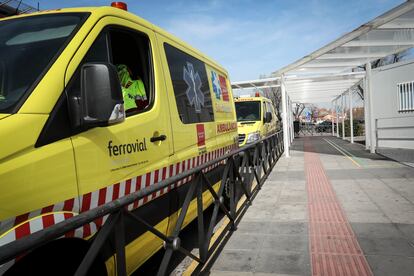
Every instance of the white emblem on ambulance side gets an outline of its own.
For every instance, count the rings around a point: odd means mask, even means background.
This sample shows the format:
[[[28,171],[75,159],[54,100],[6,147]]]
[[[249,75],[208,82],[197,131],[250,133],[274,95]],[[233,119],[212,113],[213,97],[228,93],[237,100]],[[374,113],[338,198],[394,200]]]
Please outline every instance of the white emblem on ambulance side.
[[[201,113],[201,106],[205,107],[204,106],[204,95],[201,90],[202,83],[199,75],[198,72],[194,72],[194,68],[192,63],[187,62],[187,66],[184,66],[183,71],[183,78],[186,83],[188,87],[186,91],[186,94],[189,101],[190,105],[193,105],[195,108],[195,112],[197,113]]]

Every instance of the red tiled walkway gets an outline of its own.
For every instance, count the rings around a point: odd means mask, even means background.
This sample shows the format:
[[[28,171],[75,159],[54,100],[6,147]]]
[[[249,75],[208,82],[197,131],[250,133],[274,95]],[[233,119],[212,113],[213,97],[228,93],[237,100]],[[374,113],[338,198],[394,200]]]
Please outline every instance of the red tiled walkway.
[[[306,139],[304,143],[305,157],[305,169],[308,198],[309,230],[309,246],[312,269],[312,275],[372,275],[372,272],[350,225],[339,202],[326,174],[319,156],[314,150],[311,139]]]

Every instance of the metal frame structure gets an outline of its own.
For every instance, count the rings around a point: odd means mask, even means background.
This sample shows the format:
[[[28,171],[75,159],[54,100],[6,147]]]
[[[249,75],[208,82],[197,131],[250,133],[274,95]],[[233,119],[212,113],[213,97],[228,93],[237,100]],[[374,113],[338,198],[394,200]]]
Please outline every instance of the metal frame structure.
[[[37,9],[21,1],[15,0],[2,0],[4,1],[0,1],[0,18],[18,14],[32,13],[38,11],[38,7]]]
[[[409,0],[394,8],[310,54],[272,73],[272,77],[265,79],[232,83],[232,89],[275,87],[279,85],[284,88],[286,96],[282,98],[287,103],[290,98],[293,102],[312,103],[331,102],[335,101],[343,94],[348,93],[352,87],[364,80],[366,89],[364,94],[366,131],[366,147],[375,153],[376,143],[372,101],[373,93],[371,89],[371,62],[405,50],[414,47],[414,0]],[[283,116],[283,124],[289,124],[287,117]],[[288,147],[284,148],[288,151]]]
[[[75,275],[86,275],[98,255],[101,248],[109,239],[114,238],[115,242],[116,264],[117,275],[126,275],[125,242],[125,219],[130,219],[137,222],[148,231],[164,241],[165,252],[157,275],[166,275],[169,263],[173,254],[179,252],[195,260],[202,265],[206,263],[222,240],[218,239],[211,245],[214,227],[217,222],[219,209],[227,216],[230,222],[226,227],[226,231],[232,231],[236,229],[236,221],[242,212],[249,206],[284,150],[283,145],[283,135],[281,131],[270,136],[218,158],[141,190],[70,218],[62,222],[0,247],[0,264],[5,263],[60,237],[67,233],[104,216],[108,216],[106,222],[94,237],[88,251],[79,266]],[[172,234],[168,236],[160,232],[152,225],[126,208],[130,204],[146,196],[170,186],[182,179],[190,177],[192,179]],[[196,195],[197,209],[198,237],[199,253],[198,257],[180,245],[180,234],[190,203]],[[208,225],[207,233],[204,232],[203,199],[203,187],[206,187],[214,199],[214,208],[212,217]],[[216,192],[205,174],[207,168],[217,164],[225,164],[218,192]],[[246,198],[241,206],[237,208],[240,191]],[[229,193],[229,205],[224,204],[225,188]],[[257,185],[252,189],[253,180]]]

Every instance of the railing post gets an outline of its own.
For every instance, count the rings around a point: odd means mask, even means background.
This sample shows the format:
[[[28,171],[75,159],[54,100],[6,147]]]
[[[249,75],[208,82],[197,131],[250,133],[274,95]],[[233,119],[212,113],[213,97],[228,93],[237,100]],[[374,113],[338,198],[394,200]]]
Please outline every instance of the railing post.
[[[117,225],[115,228],[115,239],[116,259],[116,263],[117,275],[122,276],[126,275],[126,267],[125,248],[126,244],[125,243],[125,230],[124,228],[123,209],[120,209],[119,214],[117,221]]]
[[[182,207],[171,237],[169,237],[169,241],[164,241],[164,246],[166,250],[163,257],[162,261],[157,274],[158,276],[162,276],[166,274],[170,260],[174,251],[178,250],[180,246],[180,238],[178,237],[188,209],[193,196],[197,185],[197,181],[199,181],[199,177],[196,177],[190,182],[190,186],[188,190]]]
[[[204,232],[204,223],[203,202],[203,185],[198,185],[197,190],[197,211],[198,231],[199,255],[201,260],[204,262],[207,260],[207,255],[206,240]]]
[[[279,134],[276,134],[275,137],[275,146],[276,160],[279,156]]]
[[[258,143],[255,147],[254,157],[253,159],[254,171],[256,179],[256,180],[258,183],[259,189],[261,189],[260,181],[261,175],[261,170],[262,170],[260,158],[259,148],[259,144]]]
[[[236,199],[235,183],[233,165],[234,165],[232,161],[231,163],[229,173],[229,178],[230,198],[230,213],[232,218],[235,218],[236,216],[236,207],[237,209],[236,203]],[[235,232],[236,228],[234,221],[235,220],[231,221],[231,230]]]
[[[87,275],[89,269],[93,263],[104,243],[112,232],[118,221],[119,213],[117,214],[111,214],[108,218],[105,223],[96,236],[93,242],[88,251],[84,257],[81,263],[78,267],[75,273],[75,276],[80,276]]]
[[[260,161],[261,159],[261,165],[263,169],[264,174],[268,173],[267,172],[267,164],[266,164],[267,162],[266,147],[265,141],[264,140],[261,144],[261,156]]]

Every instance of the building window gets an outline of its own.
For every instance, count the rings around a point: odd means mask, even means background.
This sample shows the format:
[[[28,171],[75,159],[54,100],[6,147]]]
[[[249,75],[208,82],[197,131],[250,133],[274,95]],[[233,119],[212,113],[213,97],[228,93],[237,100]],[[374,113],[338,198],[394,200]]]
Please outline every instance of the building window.
[[[414,111],[414,81],[409,82],[401,83],[397,84],[398,90],[398,92],[399,112]]]

